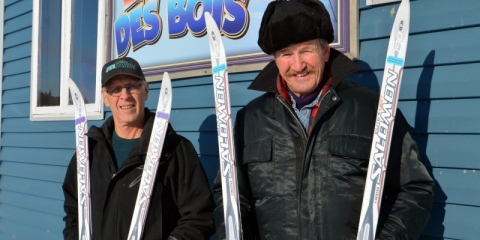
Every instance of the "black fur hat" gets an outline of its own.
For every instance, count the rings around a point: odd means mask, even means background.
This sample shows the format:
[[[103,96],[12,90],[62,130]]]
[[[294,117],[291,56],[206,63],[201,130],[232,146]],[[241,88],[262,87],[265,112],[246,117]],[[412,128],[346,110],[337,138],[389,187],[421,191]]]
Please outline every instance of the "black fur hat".
[[[259,31],[258,45],[265,53],[270,54],[276,51],[284,48],[290,45],[314,39],[321,38],[330,43],[334,40],[334,32],[329,13],[323,4],[318,0],[277,0],[269,3],[264,13]]]

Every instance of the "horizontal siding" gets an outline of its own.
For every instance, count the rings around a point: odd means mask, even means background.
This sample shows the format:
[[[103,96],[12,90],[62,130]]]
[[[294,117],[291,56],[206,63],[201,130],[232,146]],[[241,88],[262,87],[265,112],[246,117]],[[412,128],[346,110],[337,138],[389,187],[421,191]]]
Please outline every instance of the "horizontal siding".
[[[11,33],[4,38],[4,47],[8,49],[9,48],[24,44],[31,44],[32,33],[32,29],[30,26],[29,28],[25,28]]]
[[[480,183],[480,171],[475,169],[460,169],[438,168],[433,168],[433,175],[437,183],[435,202],[459,205],[466,205],[474,207],[480,206],[480,184],[470,184],[472,183]],[[480,215],[476,216],[480,218]],[[478,209],[479,213],[480,209]]]
[[[447,239],[455,239],[476,240],[480,234],[480,228],[478,223],[478,219],[480,215],[480,209],[477,207],[457,205],[447,204],[435,203],[433,207],[432,213],[430,220],[425,229],[424,234],[431,237],[444,237]]]
[[[414,35],[419,33],[435,31],[444,31],[445,29],[464,28],[478,25],[480,21],[480,17],[478,13],[480,10],[480,1],[476,0],[462,0],[460,5],[458,1],[438,0],[423,0],[419,1],[410,1],[411,16],[410,25],[410,34]],[[361,40],[378,38],[389,37],[393,23],[395,15],[398,9],[399,3],[394,3],[362,9],[360,16],[359,34]],[[365,0],[360,0],[362,6],[364,6]]]
[[[170,121],[175,130],[180,131],[198,131],[202,132],[207,131],[216,131],[216,122],[215,109],[213,106],[209,108],[193,109],[176,109],[172,112]],[[232,113],[239,109],[235,107],[232,107]]]
[[[4,34],[8,35],[9,34],[27,28],[31,28],[32,18],[32,12],[31,11],[21,15],[15,16],[15,18],[10,19],[6,19],[4,22]],[[27,0],[19,2],[30,2],[30,9],[32,9],[32,1],[30,0]],[[5,15],[7,15],[8,6],[5,10]]]
[[[6,204],[0,204],[0,217],[8,219],[16,222],[20,222],[24,225],[29,227],[28,231],[30,232],[32,229],[36,228],[45,232],[46,233],[51,233],[55,236],[60,236],[58,235],[62,232],[58,230],[63,228],[64,224],[62,219],[57,216],[52,215],[17,207]],[[37,238],[29,238],[32,239],[39,239]],[[19,232],[18,234],[23,234]]]
[[[437,168],[447,168],[470,169],[480,169],[480,148],[477,146],[480,141],[480,135],[460,134],[421,134],[414,136],[421,150],[422,157],[426,165]]]
[[[39,180],[43,181],[58,182],[63,182],[66,170],[66,167],[62,166],[55,166],[39,164],[23,163],[3,161],[0,165],[0,175],[5,176],[17,177],[21,178]]]
[[[30,107],[30,103],[15,103],[13,104],[3,105],[2,108],[2,116],[4,119],[9,118],[17,118],[15,119],[24,118],[28,118],[29,116]],[[20,129],[22,128],[17,128]]]
[[[19,15],[23,15],[32,11],[32,0],[25,0],[23,1],[10,1],[10,3],[5,2],[5,10],[4,18],[7,20],[18,17]]]
[[[440,237],[430,236],[426,235],[422,235],[419,239],[420,240],[459,240],[457,239],[448,238]]]
[[[51,132],[35,133],[4,133],[2,137],[3,141],[2,146],[14,147],[37,148],[60,149],[72,149],[75,145],[75,141],[74,132],[72,126],[72,132],[63,132],[55,133]]]
[[[423,100],[452,98],[467,98],[478,97],[480,87],[480,83],[477,71],[479,63],[471,63],[451,65],[441,65],[437,66],[433,65],[435,58],[435,53],[431,52],[428,56],[425,57],[425,66],[413,67],[406,69],[403,73],[399,98],[401,100],[411,100],[416,99]],[[349,79],[362,84],[373,90],[379,91],[381,82],[383,77],[383,69],[373,71],[365,70],[350,77]],[[454,84],[451,83],[454,79]]]
[[[478,62],[480,53],[480,42],[476,40],[480,37],[480,26],[458,29],[447,31],[419,34],[419,35],[410,35],[407,51],[405,63],[406,68],[418,66],[423,66],[426,57],[433,51],[435,52],[435,64],[452,64]],[[385,60],[388,43],[388,38],[384,38],[367,41],[360,41],[360,47],[361,49],[359,59],[368,64],[369,68],[373,70],[383,69],[385,64]]]
[[[2,176],[2,180],[0,182],[0,190],[5,190],[17,193],[22,193],[28,195],[30,195],[47,198],[59,200],[63,200],[62,183],[58,182],[43,181],[32,179],[15,177],[7,176]]]
[[[9,147],[3,146],[0,152],[0,158],[2,161],[11,162],[28,163],[49,165],[58,166],[67,166],[71,157],[73,156],[74,152],[74,146],[70,149],[56,149],[40,148],[36,148],[25,151],[23,147]]]
[[[26,73],[30,73],[31,65],[31,59],[29,58],[22,58],[24,59],[19,59],[14,61],[8,62],[4,62],[3,68],[3,72],[4,76],[11,75],[21,74]]]
[[[172,110],[174,111],[171,116],[171,122],[174,128],[178,131],[217,131],[216,124],[215,108],[211,107],[212,108],[194,109],[186,109]],[[231,107],[231,111],[232,124],[235,120],[238,110],[242,107]]]
[[[172,85],[174,88],[177,87],[188,87],[202,85],[206,85],[204,84],[211,85],[212,83],[212,77],[210,76],[202,76],[198,77],[194,77],[190,78],[178,79],[173,80]],[[244,73],[241,73],[229,74],[229,82],[232,83],[248,81],[250,81],[256,77],[257,76],[257,72],[248,72]]]
[[[64,217],[63,205],[64,201],[63,200],[47,198],[43,197],[35,196],[27,194],[19,193],[6,190],[0,190],[0,202],[8,204],[14,206],[48,214],[52,214],[60,217]]]
[[[34,133],[45,132],[45,129],[50,129],[51,132],[74,132],[74,120],[70,121],[65,124],[61,124],[57,121],[47,121],[41,122],[37,121],[35,122],[31,121],[27,118],[25,118],[29,116],[20,116],[16,114],[25,113],[25,111],[12,111],[24,108],[28,110],[29,104],[11,104],[8,108],[4,109],[3,113],[6,118],[2,124],[4,128],[3,132],[14,133]],[[91,125],[93,121],[88,123]]]
[[[30,72],[25,73],[21,74],[6,76],[5,75],[3,81],[3,85],[2,87],[4,91],[13,89],[29,87],[30,85],[30,76],[31,76]]]
[[[465,98],[478,97],[480,87],[480,83],[477,72],[478,63],[434,66],[430,65],[434,60],[435,55],[430,53],[432,60],[426,62],[427,67],[415,68],[405,70],[403,77],[400,95],[400,99],[431,99],[454,98]]]
[[[8,61],[14,59],[18,59],[29,58],[31,54],[31,42],[25,42],[27,43],[19,44],[15,45],[8,48],[3,52],[4,61]]]
[[[457,133],[480,134],[480,111],[476,111],[473,109],[480,109],[480,99],[473,98],[475,99],[450,99],[442,100],[420,101],[401,101],[398,105],[406,117],[408,122],[421,133]]]
[[[30,88],[18,88],[20,89],[15,89],[3,92],[3,96],[5,100],[3,103],[4,104],[8,104],[29,103],[30,101]]]
[[[18,222],[0,218],[0,239],[5,240],[30,240],[34,239],[37,240],[54,240],[59,239],[57,240],[63,239],[63,235],[57,231],[52,231],[49,229],[42,229],[36,226],[29,226]]]
[[[211,82],[205,85],[201,85],[178,87],[175,86],[175,80],[172,83],[172,113],[175,109],[192,108],[192,109],[199,108],[214,107],[214,102],[213,87]],[[231,82],[229,85],[230,91],[231,105],[232,107],[245,105],[248,101],[257,96],[260,95],[260,92],[252,91],[247,89],[251,82]],[[146,105],[147,107],[155,109],[157,104],[159,91],[152,86]]]
[[[399,99],[399,106],[412,128],[422,156],[422,160],[427,166],[436,182],[434,209],[430,220],[421,239],[425,240],[450,239],[477,239],[480,234],[480,188],[473,183],[479,182],[480,160],[480,119],[479,110],[480,100],[480,83],[477,72],[480,61],[480,42],[476,40],[480,35],[480,1],[476,0],[455,1],[441,0],[410,1],[411,7],[410,35]],[[398,6],[398,2],[370,7],[365,7],[365,1],[360,1],[360,51],[358,63],[362,67],[362,71],[352,76],[352,80],[378,91],[382,80],[389,35]]]

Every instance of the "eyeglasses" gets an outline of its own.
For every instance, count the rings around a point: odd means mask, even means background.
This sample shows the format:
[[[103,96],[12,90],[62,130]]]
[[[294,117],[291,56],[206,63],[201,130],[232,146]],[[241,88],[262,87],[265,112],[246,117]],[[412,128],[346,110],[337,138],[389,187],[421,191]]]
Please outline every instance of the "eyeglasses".
[[[112,88],[108,89],[105,88],[104,91],[108,93],[109,95],[114,96],[120,96],[123,89],[124,87],[128,93],[132,94],[136,94],[140,93],[141,89],[141,87],[145,84],[141,83],[130,83],[123,86],[116,86]]]

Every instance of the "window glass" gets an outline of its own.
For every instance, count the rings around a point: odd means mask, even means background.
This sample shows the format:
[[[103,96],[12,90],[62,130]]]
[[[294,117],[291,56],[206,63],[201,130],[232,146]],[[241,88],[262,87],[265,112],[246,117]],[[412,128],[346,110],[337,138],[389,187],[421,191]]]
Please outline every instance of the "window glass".
[[[47,1],[41,1],[41,9],[40,20],[42,24],[40,28],[39,60],[38,87],[37,106],[60,106],[60,79],[61,31],[61,16],[62,0],[49,0]]]
[[[93,1],[74,1],[72,12],[72,25],[71,48],[70,77],[75,81],[81,92],[86,103],[94,103],[95,101],[96,74],[97,32],[97,17],[92,17],[92,13],[98,13],[98,4],[91,4]]]

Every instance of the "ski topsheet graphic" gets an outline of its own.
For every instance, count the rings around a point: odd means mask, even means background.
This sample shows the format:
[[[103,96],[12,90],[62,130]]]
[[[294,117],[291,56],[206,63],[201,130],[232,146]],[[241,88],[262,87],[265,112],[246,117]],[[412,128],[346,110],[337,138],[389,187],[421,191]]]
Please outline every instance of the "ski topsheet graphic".
[[[88,138],[85,134],[87,130],[87,119],[85,105],[83,97],[81,93],[73,80],[69,78],[68,80],[68,84],[73,102],[75,111],[75,127],[77,170],[77,185],[78,217],[79,239],[82,240],[87,240],[91,239],[91,214],[90,181],[89,159],[88,148]]]
[[[155,117],[147,153],[145,160],[143,171],[133,215],[128,236],[128,240],[140,240],[142,236],[144,226],[148,211],[150,199],[161,154],[170,116],[171,109],[172,95],[171,81],[167,72],[165,72],[163,78]]]
[[[404,65],[409,33],[410,11],[410,7],[409,0],[402,0],[395,18],[390,37],[387,54],[377,114],[370,156],[360,220],[357,238],[359,240],[373,240],[375,237],[384,187],[384,183],[390,149],[393,130],[403,69]]]
[[[224,219],[226,230],[226,239],[231,240],[242,240],[241,221],[239,207],[239,202],[234,145],[233,140],[233,129],[232,125],[227,65],[225,51],[219,30],[214,20],[208,11],[204,13],[210,49],[211,60],[216,114],[218,140],[223,199],[224,211]]]

